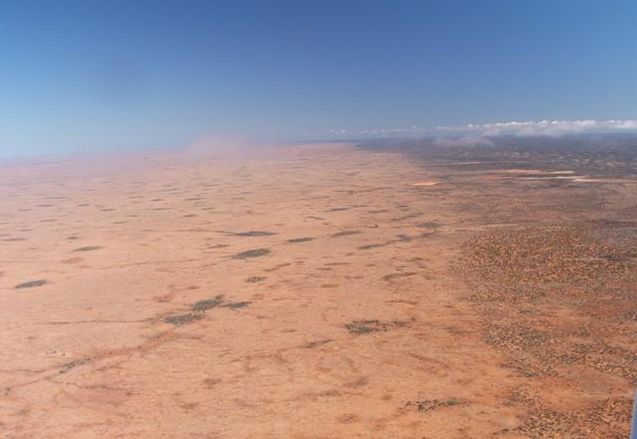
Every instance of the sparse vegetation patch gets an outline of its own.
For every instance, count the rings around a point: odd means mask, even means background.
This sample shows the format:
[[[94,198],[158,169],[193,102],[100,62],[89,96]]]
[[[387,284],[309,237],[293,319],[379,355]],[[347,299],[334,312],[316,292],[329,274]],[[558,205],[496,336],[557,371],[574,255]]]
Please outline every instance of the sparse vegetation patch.
[[[405,321],[396,320],[388,322],[384,322],[377,320],[355,320],[345,325],[345,327],[350,333],[355,334],[366,334],[376,332],[386,331],[391,328],[402,327],[406,326],[409,323]]]
[[[241,302],[237,302],[229,303],[221,306],[233,309],[239,309],[247,307],[251,302],[249,301],[239,301]]]
[[[290,239],[286,242],[291,243],[300,243],[312,241],[316,238],[310,237],[302,237],[300,238],[296,238]]]
[[[84,246],[86,247],[81,247],[74,250],[72,251],[75,252],[80,252],[93,251],[103,248],[100,246]]]
[[[28,281],[15,286],[15,289],[20,289],[38,287],[44,285],[48,283],[47,280],[41,279],[37,280]]]
[[[276,234],[276,233],[268,231],[247,231],[243,232],[221,232],[227,235],[241,237],[258,237],[271,236]]]
[[[167,324],[168,323],[179,326],[190,323],[203,318],[203,313],[188,313],[186,314],[174,315],[166,317],[164,320]]]
[[[260,249],[254,249],[241,252],[235,255],[234,256],[235,259],[244,259],[257,257],[264,256],[272,252],[268,249],[262,248],[258,248]]]
[[[197,302],[193,305],[193,311],[206,311],[213,308],[217,307],[223,303],[223,295],[217,295],[215,298],[211,299],[202,300]]]
[[[455,398],[451,398],[446,400],[435,400],[437,399],[429,400],[424,399],[420,400],[409,401],[405,404],[407,408],[408,407],[414,407],[418,412],[425,413],[433,411],[441,408],[459,405],[459,404],[463,404],[461,400]]]
[[[257,283],[262,281],[266,279],[266,277],[262,276],[250,276],[252,277],[248,277],[246,280],[247,283]]]

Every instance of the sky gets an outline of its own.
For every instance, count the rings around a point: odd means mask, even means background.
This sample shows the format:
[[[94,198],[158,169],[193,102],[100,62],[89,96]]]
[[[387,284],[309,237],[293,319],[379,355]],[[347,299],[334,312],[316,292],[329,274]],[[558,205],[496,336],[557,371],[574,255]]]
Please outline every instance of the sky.
[[[637,121],[637,3],[633,0],[553,0],[323,1],[65,0],[0,0],[0,154],[5,156],[100,150],[177,147],[214,135],[244,135],[268,141],[313,140],[322,138],[407,133],[512,123],[604,124]]]

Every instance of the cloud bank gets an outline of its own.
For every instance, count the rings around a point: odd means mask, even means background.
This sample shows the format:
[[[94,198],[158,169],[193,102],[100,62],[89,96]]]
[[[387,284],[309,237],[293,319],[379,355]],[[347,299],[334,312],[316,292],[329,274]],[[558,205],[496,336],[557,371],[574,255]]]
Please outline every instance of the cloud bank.
[[[434,130],[438,132],[465,133],[473,133],[485,136],[506,135],[557,135],[577,133],[600,132],[637,131],[637,120],[591,120],[574,120],[570,121],[560,120],[524,121],[517,121],[499,122],[484,124],[470,124],[462,126],[438,127]]]
[[[502,135],[537,136],[541,135],[556,136],[567,134],[586,133],[631,132],[637,132],[637,119],[619,120],[603,120],[588,119],[584,120],[552,120],[530,121],[510,121],[481,124],[470,124],[458,126],[442,126],[431,128],[420,126],[414,126],[406,128],[378,128],[358,130],[344,129],[333,129],[311,136],[316,137],[340,138],[347,137],[407,137],[432,135],[436,136],[447,135],[495,136]]]

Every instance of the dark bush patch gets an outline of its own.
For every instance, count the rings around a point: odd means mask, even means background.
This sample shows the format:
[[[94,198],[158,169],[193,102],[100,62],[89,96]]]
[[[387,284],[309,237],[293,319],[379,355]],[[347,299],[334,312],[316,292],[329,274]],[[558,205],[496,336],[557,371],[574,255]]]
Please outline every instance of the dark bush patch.
[[[86,364],[91,361],[91,357],[87,357],[85,358],[77,359],[63,365],[59,372],[57,373],[62,374],[63,374],[76,367]]]
[[[42,279],[38,280],[28,281],[17,285],[15,288],[16,289],[30,288],[37,287],[44,285],[48,283],[47,280]]]
[[[266,277],[262,276],[250,276],[252,277],[248,277],[246,280],[247,283],[257,283],[262,281],[266,279]]]
[[[81,247],[74,250],[72,251],[75,252],[79,252],[92,251],[97,250],[103,248],[100,246],[84,246],[86,247]]]
[[[371,244],[358,247],[359,250],[365,250],[377,248],[383,247],[387,244],[382,244],[378,243],[380,244]]]
[[[195,321],[203,318],[203,314],[199,313],[189,313],[187,314],[175,315],[166,317],[164,320],[167,323],[173,324],[179,326],[184,324],[191,323]]]
[[[303,237],[299,238],[296,238],[290,239],[286,242],[291,243],[299,243],[308,242],[313,240],[316,238],[310,237]]]
[[[258,257],[266,255],[270,253],[270,249],[260,248],[258,249],[254,249],[241,252],[233,256],[236,259],[243,259],[247,258]]]
[[[211,299],[202,300],[195,303],[192,307],[194,311],[206,311],[213,308],[220,306],[223,302],[223,295],[217,295],[215,298]]]
[[[445,400],[424,400],[408,401],[406,404],[407,407],[414,407],[420,412],[429,412],[440,408],[458,405],[462,403],[460,400],[453,398]]]
[[[358,320],[352,322],[345,325],[346,329],[351,333],[358,334],[363,334],[380,331],[381,327],[379,326],[380,322],[377,320]]]
[[[331,342],[332,341],[334,341],[330,339],[324,339],[326,340],[321,340],[310,342],[303,346],[304,348],[311,349],[318,347]]]
[[[351,333],[356,334],[365,334],[375,332],[385,331],[390,328],[401,327],[407,326],[408,322],[396,320],[388,322],[382,322],[378,320],[355,320],[345,325],[346,329]]]
[[[355,235],[361,233],[360,231],[356,230],[350,230],[348,231],[343,231],[332,234],[331,237],[339,237]]]
[[[403,277],[408,277],[417,274],[416,272],[402,272],[398,273],[395,273],[384,275],[381,280],[387,281],[391,281],[398,278]]]
[[[276,233],[267,231],[248,231],[244,232],[221,232],[227,235],[233,236],[244,237],[256,237],[269,236],[276,235]]]
[[[238,309],[247,307],[251,302],[247,301],[243,301],[239,302],[229,303],[221,306],[233,309]]]

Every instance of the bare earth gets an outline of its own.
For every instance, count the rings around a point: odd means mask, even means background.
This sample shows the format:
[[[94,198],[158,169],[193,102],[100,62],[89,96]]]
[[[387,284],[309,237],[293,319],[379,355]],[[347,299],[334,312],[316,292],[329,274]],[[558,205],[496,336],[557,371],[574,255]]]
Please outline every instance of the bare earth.
[[[290,148],[250,157],[185,156],[178,152],[126,154],[119,157],[81,158],[3,166],[1,194],[0,397],[0,435],[4,438],[261,438],[626,438],[637,370],[637,180],[626,163],[563,160],[551,170],[534,157],[500,156],[486,159],[361,149],[348,145],[319,145]]]

